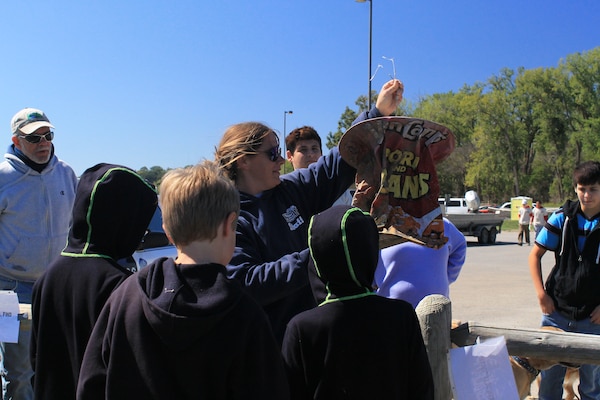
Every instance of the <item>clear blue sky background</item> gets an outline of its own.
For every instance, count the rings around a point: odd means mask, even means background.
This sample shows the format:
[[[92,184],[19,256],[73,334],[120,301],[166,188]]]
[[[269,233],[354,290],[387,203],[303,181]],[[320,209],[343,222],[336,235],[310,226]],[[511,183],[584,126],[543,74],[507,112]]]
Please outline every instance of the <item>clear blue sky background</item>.
[[[10,119],[15,112],[27,106],[43,109],[56,127],[56,153],[79,173],[98,162],[120,163],[139,170],[142,166],[180,167],[213,157],[215,147],[228,125],[253,119],[283,132],[284,110],[294,110],[287,118],[287,130],[306,124],[314,126],[323,137],[337,128],[337,123],[346,106],[354,108],[357,97],[368,92],[369,4],[347,0],[161,0],[43,1],[3,0],[0,6],[0,126],[7,146],[10,142]],[[384,65],[371,84],[377,92],[392,72],[391,63],[381,56],[395,58],[397,77],[405,82],[405,97],[414,102],[424,95],[458,90],[464,85],[485,81],[505,68],[556,67],[565,56],[600,46],[600,0],[508,0],[504,1],[458,0],[373,0],[372,69]]]

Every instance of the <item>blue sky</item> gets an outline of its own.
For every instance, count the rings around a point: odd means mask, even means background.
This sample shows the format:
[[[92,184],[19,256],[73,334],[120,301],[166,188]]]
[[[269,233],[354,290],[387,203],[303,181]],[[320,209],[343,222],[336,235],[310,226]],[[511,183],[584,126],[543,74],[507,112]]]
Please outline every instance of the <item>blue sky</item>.
[[[346,106],[353,107],[358,96],[366,94],[368,86],[369,4],[348,0],[228,0],[30,1],[4,0],[0,6],[0,123],[7,147],[10,142],[10,118],[22,107],[36,107],[45,111],[56,128],[56,153],[79,173],[99,162],[119,163],[135,169],[145,166],[178,167],[213,158],[215,148],[227,126],[244,121],[261,121],[282,132],[285,110],[294,111],[286,117],[288,131],[302,125],[313,125],[323,137],[337,129],[337,123]],[[397,77],[405,83],[405,98],[415,102],[423,95],[459,90],[463,85],[485,81],[505,68],[554,67],[569,54],[588,51],[600,44],[600,3],[596,0],[509,0],[505,1],[373,0],[372,71],[382,65],[371,85],[377,92],[392,72],[391,63],[381,57],[394,58]]]

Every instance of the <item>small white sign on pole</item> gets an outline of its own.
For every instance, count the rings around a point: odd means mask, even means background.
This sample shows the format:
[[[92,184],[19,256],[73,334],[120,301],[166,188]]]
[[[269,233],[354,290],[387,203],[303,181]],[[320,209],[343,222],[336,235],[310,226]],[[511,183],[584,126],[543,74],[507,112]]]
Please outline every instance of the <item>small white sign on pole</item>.
[[[0,342],[14,343],[18,343],[18,336],[20,323],[18,319],[19,309],[19,302],[17,294],[14,291],[0,290]]]

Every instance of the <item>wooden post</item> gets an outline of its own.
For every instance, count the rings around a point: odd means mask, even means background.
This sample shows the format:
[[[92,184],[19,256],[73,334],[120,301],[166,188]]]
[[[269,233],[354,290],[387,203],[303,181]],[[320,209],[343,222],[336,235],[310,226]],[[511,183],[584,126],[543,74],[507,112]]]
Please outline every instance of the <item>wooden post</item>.
[[[451,344],[450,338],[451,326],[451,304],[449,299],[441,295],[430,295],[421,300],[415,310],[419,320],[422,334],[427,351],[432,371],[434,383],[435,400],[447,400],[452,398],[449,375],[448,364],[448,354]]]

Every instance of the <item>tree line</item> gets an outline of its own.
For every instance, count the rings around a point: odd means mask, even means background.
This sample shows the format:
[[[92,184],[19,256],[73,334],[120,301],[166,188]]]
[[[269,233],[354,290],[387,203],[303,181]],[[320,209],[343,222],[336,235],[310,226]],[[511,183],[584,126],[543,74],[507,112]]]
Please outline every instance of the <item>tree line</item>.
[[[558,67],[513,70],[506,68],[486,81],[463,86],[458,92],[441,93],[424,96],[414,103],[404,100],[395,114],[430,120],[448,127],[456,135],[456,148],[447,160],[437,166],[441,194],[461,196],[468,190],[475,190],[483,201],[497,204],[516,196],[525,195],[544,202],[561,202],[573,196],[571,172],[576,165],[586,160],[600,160],[600,46],[587,52],[571,54],[559,61]],[[337,130],[328,134],[325,145],[329,148],[334,147],[359,114],[367,109],[367,99],[364,95],[355,100],[356,110],[346,107],[339,120]],[[141,168],[137,173],[156,185],[167,170],[157,166]],[[376,100],[376,92],[371,96]]]
[[[459,91],[424,96],[413,104],[403,101],[396,114],[430,120],[448,127],[456,135],[456,148],[449,158],[437,166],[441,194],[460,196],[469,190],[475,190],[484,202],[499,203],[515,196],[524,195],[546,202],[561,202],[574,196],[571,174],[574,167],[581,162],[589,160],[600,160],[600,46],[587,52],[572,54],[560,60],[557,67],[513,70],[506,68],[486,81],[464,86]],[[328,148],[334,147],[356,117],[367,108],[367,96],[361,96],[356,100],[357,110],[346,107],[338,123],[337,131],[328,133],[326,144]]]

